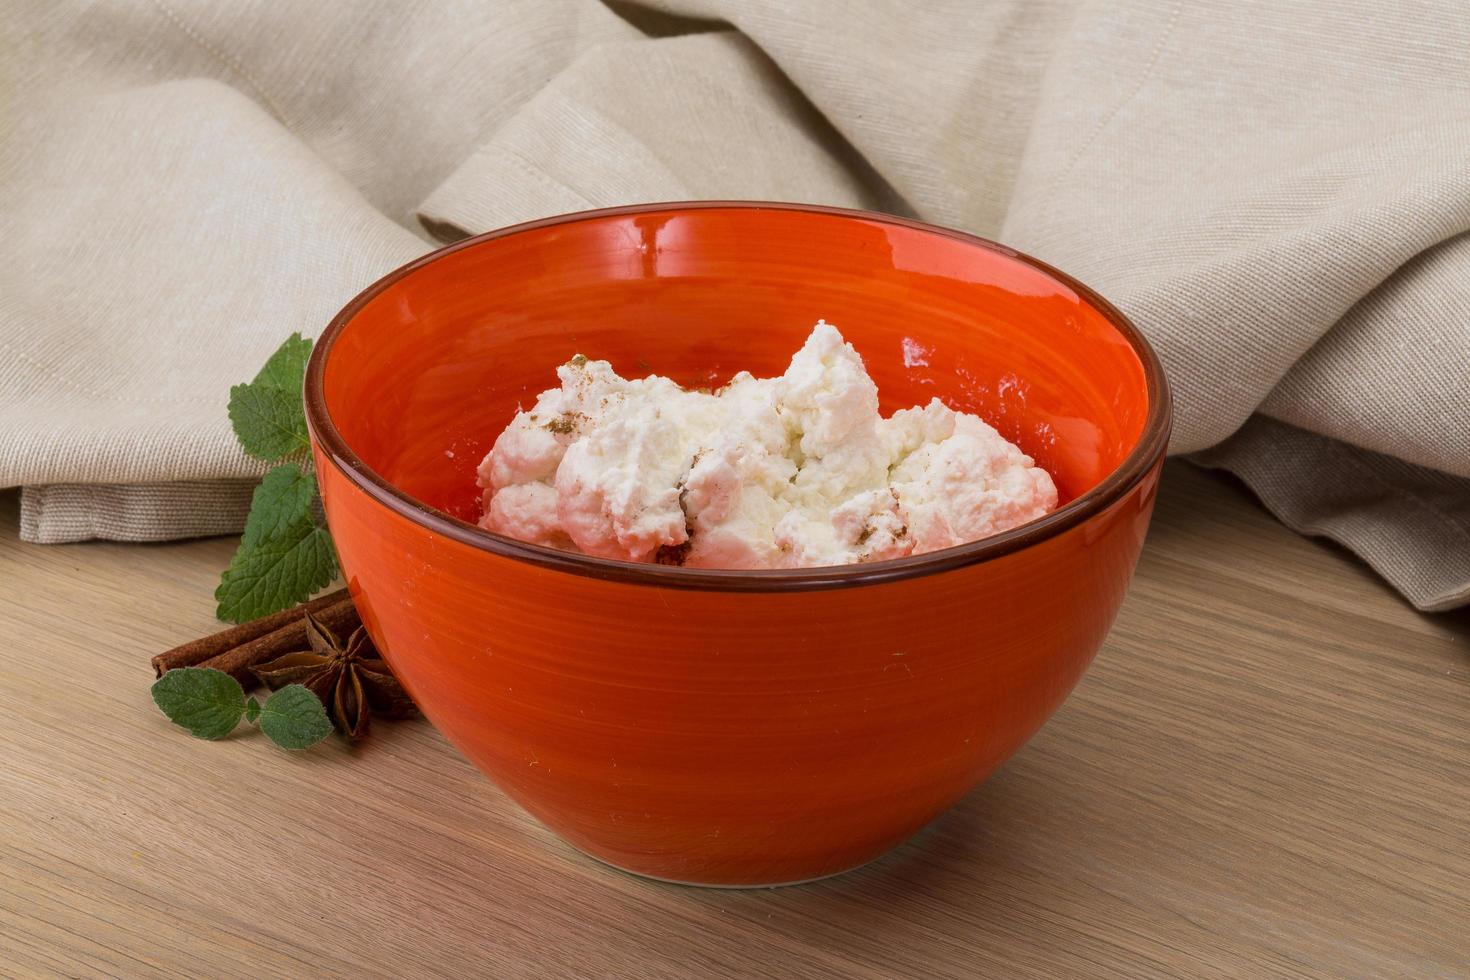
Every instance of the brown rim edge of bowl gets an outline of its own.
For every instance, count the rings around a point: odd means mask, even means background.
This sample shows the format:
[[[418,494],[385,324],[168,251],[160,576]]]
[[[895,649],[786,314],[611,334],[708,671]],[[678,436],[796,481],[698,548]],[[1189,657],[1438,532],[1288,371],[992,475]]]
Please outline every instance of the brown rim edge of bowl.
[[[754,201],[693,201],[641,204],[591,210],[548,217],[489,231],[434,250],[392,271],[362,291],[334,317],[315,343],[305,377],[305,408],[310,433],[334,465],[362,491],[401,516],[429,530],[472,547],[553,570],[631,584],[717,591],[758,592],[809,590],[870,585],[952,570],[1003,556],[1069,530],[1123,498],[1160,461],[1166,452],[1172,421],[1170,392],[1159,358],[1138,329],[1117,308],[1087,286],[1042,261],[998,243],[957,230],[875,212],[807,204]],[[599,558],[528,543],[491,532],[428,506],[399,490],[365,464],[346,444],[325,406],[324,369],[337,336],[368,302],[399,280],[445,255],[491,240],[546,227],[608,217],[659,212],[720,209],[792,211],[853,218],[940,235],[1018,259],[1054,278],[1096,308],[1128,341],[1144,369],[1150,407],[1138,442],[1122,463],[1095,487],[1044,517],[999,534],[943,550],[867,564],[790,569],[696,569]]]

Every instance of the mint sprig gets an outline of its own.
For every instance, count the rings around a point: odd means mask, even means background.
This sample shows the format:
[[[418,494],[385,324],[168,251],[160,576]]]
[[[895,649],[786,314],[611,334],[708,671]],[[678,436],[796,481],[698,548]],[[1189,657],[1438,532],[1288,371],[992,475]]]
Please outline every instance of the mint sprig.
[[[246,454],[271,462],[291,460],[270,470],[254,493],[242,540],[215,593],[218,618],[239,623],[286,609],[304,600],[337,577],[338,565],[328,530],[319,515],[318,487],[305,450],[309,448],[302,391],[305,369],[313,341],[293,333],[267,361],[252,381],[231,388],[228,410],[234,432]]]
[[[208,668],[187,667],[170,670],[154,683],[151,690],[154,701],[169,719],[199,738],[217,740],[231,733],[243,718],[259,727],[272,742],[286,749],[301,750],[320,742],[334,729],[319,699],[310,690],[298,684],[281,687],[262,703],[254,697],[247,698],[241,685],[228,673]]]

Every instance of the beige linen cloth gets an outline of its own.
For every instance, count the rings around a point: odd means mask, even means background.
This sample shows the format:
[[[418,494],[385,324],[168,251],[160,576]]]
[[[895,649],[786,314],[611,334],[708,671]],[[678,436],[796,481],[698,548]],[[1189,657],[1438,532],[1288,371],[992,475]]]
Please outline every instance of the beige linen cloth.
[[[577,0],[464,0],[452,3],[145,0],[87,3],[23,0],[6,4],[0,68],[0,486],[22,486],[22,535],[30,540],[157,539],[237,530],[257,468],[235,449],[223,407],[229,385],[248,377],[291,330],[315,334],[342,304],[374,278],[445,240],[538,216],[628,202],[699,198],[799,200],[892,210],[999,239],[1066,269],[1119,303],[1158,346],[1178,395],[1173,451],[1239,474],[1285,523],[1353,549],[1423,610],[1470,602],[1470,10],[1463,0],[1228,0],[872,2],[861,0],[668,0],[644,5]]]

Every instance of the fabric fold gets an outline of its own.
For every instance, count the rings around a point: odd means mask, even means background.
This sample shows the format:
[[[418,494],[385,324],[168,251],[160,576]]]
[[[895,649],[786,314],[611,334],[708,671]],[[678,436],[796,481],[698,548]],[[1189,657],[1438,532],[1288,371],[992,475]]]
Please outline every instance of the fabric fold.
[[[256,482],[252,480],[210,480],[131,484],[55,484],[22,488],[20,500],[20,533],[23,540],[43,544],[57,544],[99,539],[129,542],[149,542],[237,533],[245,523]],[[168,515],[167,523],[159,520],[161,513]]]
[[[851,151],[816,111],[806,104],[766,56],[742,35],[723,31],[598,45],[580,56],[490,136],[418,209],[426,228],[451,230],[449,235],[475,233],[542,216],[620,204],[689,199],[747,199],[796,200],[852,207],[894,209],[893,194],[864,180],[848,163]]]
[[[1277,518],[1297,532],[1327,538],[1353,550],[1418,609],[1428,612],[1443,611],[1470,603],[1470,481],[1370,452],[1264,417],[1255,417],[1223,443],[1190,458],[1201,465],[1230,471],[1242,479]]]
[[[112,92],[78,102],[10,135],[8,154],[24,148],[20,185],[11,184],[0,229],[7,261],[0,265],[0,485],[117,484],[259,476],[262,467],[239,452],[224,411],[230,386],[247,379],[289,332],[315,334],[362,285],[426,250],[426,243],[364,203],[363,196],[249,98],[217,81],[189,79]]]

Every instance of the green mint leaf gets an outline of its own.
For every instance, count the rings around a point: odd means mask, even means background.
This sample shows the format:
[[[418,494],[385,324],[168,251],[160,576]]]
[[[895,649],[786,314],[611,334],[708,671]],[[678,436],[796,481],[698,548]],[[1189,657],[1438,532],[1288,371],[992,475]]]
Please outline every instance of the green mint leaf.
[[[285,463],[268,471],[254,492],[250,509],[242,537],[242,546],[254,547],[289,534],[294,526],[315,521],[315,514],[313,504],[318,491],[314,475],[295,463]]]
[[[171,721],[187,730],[195,737],[214,740],[224,737],[236,727],[247,707],[242,686],[230,675],[214,669],[189,667],[169,670],[152,685],[151,693],[156,704]]]
[[[309,446],[300,394],[283,389],[253,387],[249,385],[238,385],[231,388],[227,410],[239,443],[247,454],[265,461],[275,461]]]
[[[274,461],[309,447],[304,411],[302,389],[306,364],[313,342],[293,333],[268,360],[251,382],[231,387],[228,412],[236,437],[247,454],[266,461]]]
[[[239,623],[283,610],[305,600],[337,577],[337,561],[328,530],[318,517],[314,503],[317,491],[315,477],[293,462],[271,469],[255,492],[241,542],[215,593],[218,618]]]
[[[252,380],[251,384],[290,389],[299,393],[301,389],[306,365],[313,347],[313,341],[293,332],[271,356]]]
[[[292,684],[275,691],[266,701],[259,711],[259,725],[266,735],[277,745],[290,750],[305,749],[324,739],[334,728],[319,698],[303,685]]]
[[[283,534],[253,547],[240,546],[214,595],[218,601],[217,614],[220,619],[239,623],[269,615],[304,601],[335,578],[337,571],[336,557],[326,528],[314,522],[303,525],[293,525]]]
[[[257,722],[261,712],[261,703],[253,696],[247,699],[245,706],[244,714],[246,721],[253,724]]]

